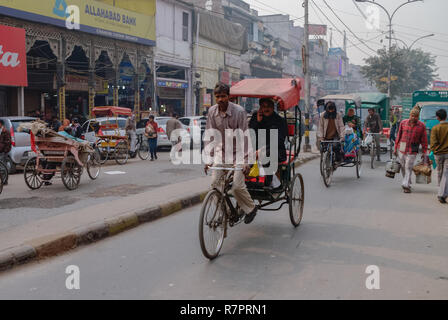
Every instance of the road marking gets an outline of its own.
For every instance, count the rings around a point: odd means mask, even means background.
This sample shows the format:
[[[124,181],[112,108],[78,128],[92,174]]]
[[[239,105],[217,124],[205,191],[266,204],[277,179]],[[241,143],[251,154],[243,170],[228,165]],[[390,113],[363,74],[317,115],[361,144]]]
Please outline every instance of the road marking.
[[[121,175],[126,174],[126,172],[120,171],[108,171],[104,172],[105,174],[114,175]]]

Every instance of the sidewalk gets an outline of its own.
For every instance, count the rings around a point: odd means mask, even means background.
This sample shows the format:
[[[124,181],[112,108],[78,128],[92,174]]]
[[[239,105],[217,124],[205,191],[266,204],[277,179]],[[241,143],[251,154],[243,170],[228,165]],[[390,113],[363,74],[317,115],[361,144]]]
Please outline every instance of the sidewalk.
[[[199,204],[204,198],[210,187],[211,177],[202,177],[191,180],[169,185],[150,191],[89,207],[44,219],[34,221],[25,225],[19,226],[0,233],[0,271],[34,260],[53,256],[83,245],[88,244],[137,226],[169,215],[191,206]],[[302,153],[296,163],[299,166],[304,163],[317,158],[320,154],[312,153]]]

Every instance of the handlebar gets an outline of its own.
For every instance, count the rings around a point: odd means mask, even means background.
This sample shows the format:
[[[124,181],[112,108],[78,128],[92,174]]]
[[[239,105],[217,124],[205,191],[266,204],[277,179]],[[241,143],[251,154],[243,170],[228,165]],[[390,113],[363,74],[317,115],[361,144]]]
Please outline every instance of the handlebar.
[[[215,170],[230,171],[241,171],[244,169],[240,168],[232,168],[216,167],[210,167],[209,170]]]

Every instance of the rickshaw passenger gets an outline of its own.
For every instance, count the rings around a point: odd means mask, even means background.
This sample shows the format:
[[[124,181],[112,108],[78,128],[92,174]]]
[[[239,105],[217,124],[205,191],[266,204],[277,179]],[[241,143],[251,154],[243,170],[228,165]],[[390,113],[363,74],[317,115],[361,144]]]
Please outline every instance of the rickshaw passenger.
[[[345,128],[341,114],[336,111],[336,104],[332,101],[328,101],[325,106],[326,110],[325,112],[321,114],[317,136],[319,142],[323,140],[333,140],[342,141],[344,138]],[[342,151],[340,145],[335,145],[336,160],[341,162],[342,156]]]
[[[359,117],[357,115],[356,117],[355,111],[353,108],[349,108],[347,113],[348,114],[343,117],[343,121],[344,125],[348,125],[350,127],[354,130],[358,137],[362,139],[361,133],[362,135],[361,125],[361,121]]]
[[[266,129],[266,156],[270,157],[270,130],[277,130],[278,140],[278,163],[281,163],[287,160],[285,141],[287,134],[287,129],[286,120],[277,114],[274,110],[275,104],[273,100],[268,98],[261,98],[259,102],[260,107],[257,113],[252,116],[249,124],[249,128],[254,129],[256,133],[257,141],[257,150],[261,149],[258,143],[258,129]],[[270,186],[273,176],[267,176],[268,182],[266,183]],[[278,169],[276,173],[276,177],[280,179]],[[278,187],[278,183],[273,185],[274,187]]]

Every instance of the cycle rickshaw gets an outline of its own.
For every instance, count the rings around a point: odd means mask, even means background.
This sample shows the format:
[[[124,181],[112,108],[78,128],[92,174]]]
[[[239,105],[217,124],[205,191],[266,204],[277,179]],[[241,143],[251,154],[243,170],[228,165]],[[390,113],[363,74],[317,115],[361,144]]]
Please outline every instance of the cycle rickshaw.
[[[353,157],[346,157],[342,156],[342,160],[339,162],[335,161],[337,157],[336,153],[339,146],[342,150],[342,142],[333,140],[329,141],[324,140],[320,142],[321,157],[320,162],[320,170],[323,181],[326,187],[329,187],[331,184],[333,173],[338,167],[351,167],[356,169],[356,176],[358,179],[361,177],[362,157],[361,147],[357,146],[356,149],[356,155]],[[347,106],[355,106],[355,113],[360,119],[361,98],[354,94],[344,94],[342,95],[328,95],[318,100],[318,105],[324,105],[329,101],[344,101],[345,103],[344,112]],[[358,137],[360,142],[361,137]]]
[[[96,145],[101,157],[101,164],[104,164],[109,158],[112,153],[118,165],[125,165],[128,162],[130,146],[129,139],[125,132],[125,129],[120,127],[119,122],[119,116],[128,117],[132,116],[132,110],[128,108],[109,106],[103,107],[96,107],[92,109],[92,116],[96,118],[102,117],[107,118],[107,120],[99,124],[99,129],[96,135],[97,140]]]
[[[266,177],[246,178],[246,185],[252,199],[256,201],[257,209],[265,211],[279,211],[285,204],[289,204],[289,216],[293,226],[298,227],[302,220],[304,204],[304,184],[302,175],[296,171],[295,165],[301,148],[301,138],[300,131],[302,123],[301,112],[299,106],[301,86],[299,80],[295,79],[247,79],[239,82],[231,88],[230,93],[231,98],[271,98],[276,102],[279,114],[283,113],[288,128],[287,145],[287,160],[279,165],[280,179],[281,185],[277,189],[266,185]],[[215,189],[211,190],[204,199],[201,210],[199,228],[199,235],[201,248],[205,257],[211,260],[217,257],[221,249],[229,227],[234,227],[243,221],[244,214],[230,194],[233,174],[239,168],[209,168],[216,170],[224,170],[228,172],[223,177],[223,186],[221,190]],[[277,208],[268,208],[275,203],[280,203]],[[287,117],[287,111],[293,111],[293,116]]]
[[[83,141],[79,139],[65,137],[51,130],[45,130],[39,132],[36,136],[30,130],[31,148],[35,155],[26,162],[24,169],[24,179],[27,186],[32,190],[40,189],[44,182],[48,182],[57,174],[59,174],[65,187],[69,190],[74,190],[78,188],[80,182],[83,169],[85,168],[91,180],[96,180],[100,173],[100,168],[99,155],[91,146],[87,141]]]

